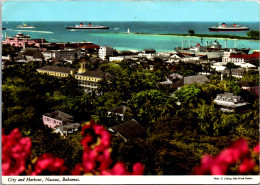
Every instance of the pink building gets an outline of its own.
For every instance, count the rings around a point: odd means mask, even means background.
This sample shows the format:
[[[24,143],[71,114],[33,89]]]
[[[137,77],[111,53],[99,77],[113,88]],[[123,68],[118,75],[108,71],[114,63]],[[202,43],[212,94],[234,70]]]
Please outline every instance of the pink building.
[[[51,113],[47,113],[43,115],[43,121],[44,125],[48,126],[48,127],[53,129],[56,127],[54,126],[59,126],[64,125],[68,123],[70,123],[74,121],[74,117],[67,114],[61,111],[57,110],[57,111]]]
[[[25,35],[19,32],[15,37],[6,37],[4,41],[2,41],[3,44],[7,44],[17,47],[24,47],[33,45],[37,47],[40,47],[41,43],[45,43],[47,41],[44,39],[31,39],[29,35]]]

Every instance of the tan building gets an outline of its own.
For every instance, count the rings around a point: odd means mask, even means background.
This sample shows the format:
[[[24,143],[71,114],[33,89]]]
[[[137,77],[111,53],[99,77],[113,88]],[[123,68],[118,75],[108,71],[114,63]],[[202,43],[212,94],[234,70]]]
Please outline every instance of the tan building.
[[[82,64],[81,62],[81,67],[76,75],[75,74],[75,79],[78,80],[78,84],[84,91],[88,93],[88,92],[92,93],[93,92],[97,93],[98,83],[99,82],[103,79],[107,79],[108,80],[112,78],[112,76],[108,73],[104,72],[99,69],[93,70],[87,70],[85,67],[86,63],[84,61]]]
[[[62,77],[68,77],[70,75],[74,75],[76,70],[72,68],[64,67],[55,66],[47,65],[48,66],[44,66],[38,69],[37,68],[37,72],[41,73],[42,74],[46,74],[51,76]]]
[[[87,70],[86,67],[86,62],[82,62],[84,63],[81,63],[81,68],[79,68],[77,73],[75,74],[76,69],[66,67],[52,66],[48,65],[37,69],[38,72],[42,74],[46,74],[51,76],[62,77],[69,77],[70,75],[74,77],[78,81],[78,85],[87,93],[91,93],[95,92],[97,95],[98,82],[99,82],[103,79],[105,79],[109,80],[113,78],[109,73],[104,72],[99,69],[91,70]]]

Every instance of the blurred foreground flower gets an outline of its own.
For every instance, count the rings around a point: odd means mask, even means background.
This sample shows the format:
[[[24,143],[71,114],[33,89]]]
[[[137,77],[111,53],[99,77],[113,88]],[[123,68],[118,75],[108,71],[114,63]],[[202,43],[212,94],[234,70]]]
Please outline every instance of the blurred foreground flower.
[[[51,154],[44,154],[34,160],[30,161],[31,149],[31,140],[27,137],[22,137],[18,129],[13,130],[9,135],[2,134],[2,174],[5,175],[142,175],[144,170],[144,166],[140,163],[134,164],[132,172],[128,171],[124,163],[120,162],[116,163],[112,161],[111,156],[111,135],[107,132],[103,126],[99,125],[92,120],[86,125],[82,129],[82,138],[81,143],[84,149],[82,157],[82,163],[76,165],[71,171],[66,167],[64,165],[64,160],[60,158],[55,157]]]
[[[4,135],[3,131],[2,134],[2,175],[18,175],[24,173],[25,173],[26,167],[26,162],[29,157],[31,154],[31,142],[29,138],[27,137],[22,137],[21,134],[18,129],[14,129],[9,135]]]
[[[203,156],[200,166],[195,167],[193,171],[194,176],[195,175],[211,175],[244,174],[258,174],[259,172],[259,156],[256,154],[259,154],[259,144],[251,151],[249,148],[246,140],[241,138],[235,142],[230,146],[221,152],[217,156],[213,157],[208,155]]]
[[[115,165],[111,167],[113,162],[111,159],[111,151],[110,147],[111,143],[111,136],[108,131],[106,131],[104,127],[99,125],[92,120],[91,120],[89,124],[85,125],[82,129],[82,133],[83,138],[81,142],[84,149],[82,159],[82,163],[77,165],[72,171],[71,174],[76,175],[142,175],[144,170],[143,164],[138,163],[134,164],[132,173],[128,172],[126,166],[121,162],[116,163]]]

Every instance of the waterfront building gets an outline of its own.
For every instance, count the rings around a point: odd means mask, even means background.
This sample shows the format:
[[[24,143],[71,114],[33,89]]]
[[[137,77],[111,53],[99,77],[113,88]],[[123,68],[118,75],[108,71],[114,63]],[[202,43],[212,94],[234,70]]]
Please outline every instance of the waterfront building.
[[[76,69],[72,68],[56,66],[48,65],[42,67],[37,69],[37,73],[38,72],[42,74],[46,74],[51,76],[62,77],[69,77],[69,75],[70,75],[74,76]]]
[[[103,46],[105,47],[100,47],[99,51],[98,52],[98,56],[104,60],[108,57],[113,56],[114,49],[113,48],[108,46]]]
[[[237,96],[232,93],[225,92],[224,94],[218,94],[214,100],[214,103],[218,106],[219,106],[222,111],[225,112],[233,112],[243,110],[247,104],[240,96]]]
[[[15,37],[6,37],[2,43],[3,44],[7,44],[17,47],[21,47],[26,48],[24,47],[31,46],[40,47],[42,43],[45,43],[46,41],[46,40],[42,38],[40,39],[31,39],[29,35],[25,35],[19,32]]]
[[[231,62],[236,64],[237,63],[244,63],[257,60],[260,60],[260,52],[254,52],[251,54],[240,54],[229,52],[224,52],[223,59],[222,57],[222,62],[225,63]]]

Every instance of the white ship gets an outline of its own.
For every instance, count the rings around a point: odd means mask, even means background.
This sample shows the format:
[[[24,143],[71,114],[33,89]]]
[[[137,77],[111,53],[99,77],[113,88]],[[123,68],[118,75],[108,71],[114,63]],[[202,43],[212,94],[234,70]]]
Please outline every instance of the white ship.
[[[66,29],[109,29],[109,27],[105,26],[97,25],[93,25],[90,23],[87,25],[83,25],[83,23],[80,23],[80,25],[71,26],[67,26]]]
[[[32,26],[25,24],[21,25],[18,25],[17,28],[27,28],[28,29],[35,28],[35,26]]]

